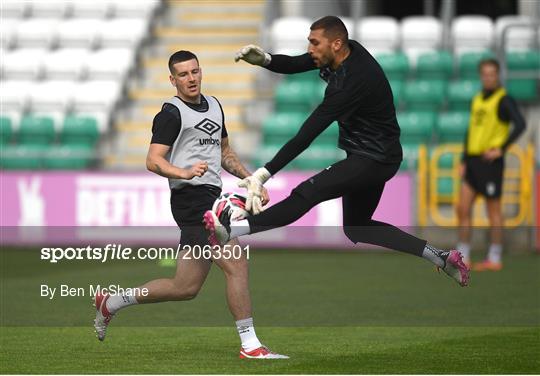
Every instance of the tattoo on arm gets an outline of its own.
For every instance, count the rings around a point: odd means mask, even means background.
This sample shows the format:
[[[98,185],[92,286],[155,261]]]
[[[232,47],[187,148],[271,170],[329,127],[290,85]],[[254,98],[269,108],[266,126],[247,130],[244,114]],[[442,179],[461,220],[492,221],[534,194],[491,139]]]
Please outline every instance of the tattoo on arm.
[[[249,171],[245,168],[232,148],[228,147],[229,148],[224,149],[222,153],[222,160],[221,164],[224,169],[228,172],[237,177],[242,179],[246,177],[251,175]]]

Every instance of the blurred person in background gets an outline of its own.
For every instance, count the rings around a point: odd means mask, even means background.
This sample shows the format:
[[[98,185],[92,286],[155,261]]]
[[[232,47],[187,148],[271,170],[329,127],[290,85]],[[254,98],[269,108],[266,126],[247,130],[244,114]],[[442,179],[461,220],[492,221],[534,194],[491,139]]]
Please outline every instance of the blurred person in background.
[[[498,271],[502,269],[503,233],[503,220],[501,200],[504,170],[504,155],[509,146],[522,134],[526,126],[524,119],[518,108],[514,99],[507,95],[506,89],[500,85],[500,67],[498,61],[494,59],[484,59],[479,64],[479,73],[482,86],[482,90],[473,97],[469,125],[464,144],[464,149],[460,171],[462,181],[457,209],[459,228],[459,242],[456,249],[463,254],[465,262],[470,265],[472,208],[476,198],[480,195],[485,196],[490,228],[490,235],[491,243],[485,260],[471,266],[474,271]]]

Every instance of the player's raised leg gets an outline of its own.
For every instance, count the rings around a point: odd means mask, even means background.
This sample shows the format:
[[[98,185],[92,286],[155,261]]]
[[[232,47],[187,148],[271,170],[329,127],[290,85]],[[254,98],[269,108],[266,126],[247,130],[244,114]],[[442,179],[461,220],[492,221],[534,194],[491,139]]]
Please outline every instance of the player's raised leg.
[[[222,270],[226,279],[227,285],[227,290],[226,295],[229,308],[236,322],[236,326],[241,340],[240,358],[277,359],[285,359],[289,357],[274,353],[265,346],[261,344],[256,334],[252,316],[252,309],[249,288],[249,271],[247,255],[243,251],[239,254],[234,251],[236,246],[238,250],[240,246],[236,238],[228,242],[219,253],[215,255],[214,261]]]

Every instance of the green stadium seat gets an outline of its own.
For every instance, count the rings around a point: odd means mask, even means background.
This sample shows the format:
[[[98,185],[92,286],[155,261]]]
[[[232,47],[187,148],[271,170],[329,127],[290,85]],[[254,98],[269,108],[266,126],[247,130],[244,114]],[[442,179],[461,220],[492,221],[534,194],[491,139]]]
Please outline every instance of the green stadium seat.
[[[422,111],[436,111],[441,108],[445,100],[447,82],[442,80],[417,80],[407,82],[404,89],[404,95],[405,106],[407,110]]]
[[[400,169],[405,170],[414,170],[417,168],[418,164],[419,150],[420,144],[416,143],[402,143],[403,156],[403,160],[400,166]]]
[[[312,145],[331,146],[336,147],[338,142],[339,132],[339,127],[337,123],[338,122],[334,122],[313,141]]]
[[[397,119],[401,129],[401,138],[402,143],[416,144],[429,143],[431,140],[433,132],[435,128],[436,114],[435,112],[425,112],[406,112],[398,113]]]
[[[99,132],[96,119],[84,116],[67,116],[64,121],[60,137],[62,144],[69,145],[80,145],[94,147],[99,137]]]
[[[43,169],[43,163],[44,157],[49,149],[47,145],[29,144],[27,145],[6,145],[2,146],[1,151],[0,166],[4,169],[10,169],[15,170],[19,169],[24,170],[28,169],[35,170]]]
[[[471,103],[472,99],[481,89],[481,85],[480,81],[476,80],[459,80],[450,82],[448,89],[448,94],[447,98],[448,102],[448,106],[450,110],[470,111]]]
[[[396,108],[400,106],[399,105],[401,101],[404,83],[402,80],[389,80],[389,83],[391,87],[393,96],[394,104]]]
[[[496,56],[490,51],[486,50],[482,51],[467,52],[463,53],[459,58],[458,70],[460,78],[465,79],[479,79],[478,65],[481,60],[487,58],[493,58]]]
[[[451,111],[453,112],[440,113],[438,117],[437,126],[437,130],[438,138],[440,143],[462,143],[463,141],[469,125],[469,121],[470,113],[463,111]]]
[[[257,168],[262,166],[271,160],[281,148],[283,145],[283,143],[265,143],[259,148],[257,152],[255,157],[252,162],[255,167]],[[294,166],[290,163],[284,167],[284,170],[293,170]]]
[[[295,74],[291,74],[284,77],[289,82],[318,82],[322,79],[319,76],[319,70],[313,70],[309,71]]]
[[[276,110],[280,112],[289,111],[302,111],[306,112],[312,109],[319,99],[318,84],[313,82],[308,82],[296,81],[290,82],[286,80],[282,80],[277,86],[275,94],[275,100]]]
[[[450,196],[452,195],[454,190],[453,187],[453,179],[450,177],[441,177],[437,179],[437,192],[439,195]]]
[[[54,120],[50,117],[44,116],[34,116],[30,115],[22,118],[17,138],[20,145],[49,145],[55,140]]]
[[[410,67],[408,57],[403,53],[385,53],[374,56],[384,71],[386,75],[389,80],[404,80],[408,76]]]
[[[508,72],[508,78],[505,85],[509,94],[510,95],[517,100],[530,101],[534,101],[538,99],[538,79],[540,72],[540,52],[529,50],[530,51],[508,52],[506,55],[506,60]]]
[[[345,157],[345,152],[333,146],[312,145],[292,162],[293,167],[300,170],[320,170],[325,168],[339,160]]]
[[[263,121],[263,135],[265,143],[283,143],[296,134],[298,130],[310,114],[309,113],[303,112],[278,112],[272,114]]]
[[[423,54],[418,57],[416,68],[416,77],[420,79],[441,79],[446,80],[453,75],[453,56],[447,51],[437,51]]]
[[[13,132],[13,127],[12,120],[8,117],[4,116],[0,116],[0,145],[4,145],[9,144],[12,138]]]
[[[94,154],[93,146],[85,145],[60,145],[59,147],[51,148],[47,153],[44,159],[44,167],[48,169],[75,170],[79,170],[87,168],[91,164]]]

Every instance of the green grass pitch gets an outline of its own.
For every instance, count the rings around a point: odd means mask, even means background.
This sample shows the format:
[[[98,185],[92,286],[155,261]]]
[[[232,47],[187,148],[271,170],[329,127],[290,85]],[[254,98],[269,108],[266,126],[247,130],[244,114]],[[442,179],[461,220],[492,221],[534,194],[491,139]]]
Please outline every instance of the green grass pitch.
[[[291,356],[290,360],[270,361],[238,360],[239,341],[225,302],[223,275],[215,266],[196,300],[137,306],[125,309],[113,320],[105,342],[97,342],[92,329],[93,310],[88,297],[46,299],[39,296],[39,284],[84,286],[90,283],[118,283],[125,287],[139,285],[146,280],[171,274],[174,269],[159,267],[155,262],[109,263],[68,262],[51,265],[40,260],[37,251],[4,249],[0,252],[2,269],[1,292],[1,332],[0,372],[5,373],[126,373],[291,374],[412,373],[485,374],[540,373],[540,258],[535,255],[518,255],[506,258],[505,268],[500,273],[473,273],[470,288],[461,288],[443,274],[437,274],[427,261],[396,253],[368,252],[252,250],[250,268],[255,321],[259,338],[271,348]]]

